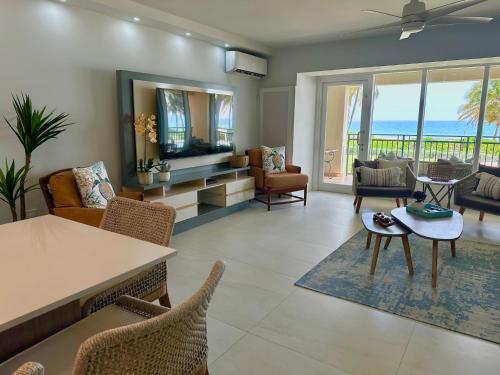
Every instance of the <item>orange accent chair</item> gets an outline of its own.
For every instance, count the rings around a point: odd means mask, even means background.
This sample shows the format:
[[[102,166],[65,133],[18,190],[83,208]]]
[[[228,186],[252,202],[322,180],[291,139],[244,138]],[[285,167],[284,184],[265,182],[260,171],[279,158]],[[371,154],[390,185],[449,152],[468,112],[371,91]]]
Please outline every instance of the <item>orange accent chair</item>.
[[[49,213],[64,218],[92,226],[99,227],[104,213],[104,209],[98,208],[87,208],[83,206],[80,194],[71,168],[56,171],[46,176],[39,179],[39,183],[47,205]],[[143,192],[119,192],[115,194],[118,196],[143,201]]]
[[[301,173],[301,167],[289,164],[285,165],[286,172],[278,173],[267,173],[262,167],[262,151],[259,149],[250,149],[245,152],[249,157],[249,167],[250,165],[249,175],[254,176],[255,180],[255,187],[259,190],[267,197],[264,201],[256,196],[255,200],[266,204],[269,212],[272,205],[286,204],[289,203],[302,202],[306,207],[307,197],[307,192],[308,176]],[[284,195],[296,199],[280,201],[271,201],[272,194]],[[303,190],[303,197],[297,196],[290,193]]]

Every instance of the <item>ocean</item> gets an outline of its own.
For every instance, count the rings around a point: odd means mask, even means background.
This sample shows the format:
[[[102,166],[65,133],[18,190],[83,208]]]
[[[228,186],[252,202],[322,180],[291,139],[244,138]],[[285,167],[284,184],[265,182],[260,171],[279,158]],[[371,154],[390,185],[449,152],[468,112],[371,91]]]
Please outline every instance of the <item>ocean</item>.
[[[443,136],[447,135],[460,136],[475,136],[477,129],[475,125],[472,125],[464,121],[425,121],[424,128],[424,136]],[[392,120],[390,121],[374,121],[372,125],[372,134],[379,134],[394,135],[399,134],[412,135],[416,135],[417,127],[417,121],[403,121]],[[492,124],[485,124],[483,127],[483,136],[494,136],[496,125]],[[350,132],[353,133],[357,133],[360,128],[360,121],[353,121]]]

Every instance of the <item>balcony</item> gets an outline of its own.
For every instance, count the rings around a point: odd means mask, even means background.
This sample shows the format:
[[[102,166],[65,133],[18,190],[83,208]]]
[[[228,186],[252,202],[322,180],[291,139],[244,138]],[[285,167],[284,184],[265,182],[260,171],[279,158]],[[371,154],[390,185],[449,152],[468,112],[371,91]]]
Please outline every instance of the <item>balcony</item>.
[[[432,135],[426,135],[422,140],[422,146],[420,156],[420,170],[425,172],[426,168],[422,168],[422,164],[435,161],[439,159],[449,159],[453,156],[465,162],[472,162],[474,151],[476,136]],[[375,159],[382,154],[387,155],[391,153],[398,157],[415,159],[416,144],[417,144],[416,135],[372,134],[369,152],[369,160]],[[326,171],[324,181],[334,183],[347,183],[351,181],[348,176],[352,175],[352,164],[358,153],[358,149],[359,133],[349,133],[347,139],[347,145],[344,158],[343,173],[338,173],[334,176],[330,176]],[[500,137],[482,137],[479,162],[486,165],[500,167]]]

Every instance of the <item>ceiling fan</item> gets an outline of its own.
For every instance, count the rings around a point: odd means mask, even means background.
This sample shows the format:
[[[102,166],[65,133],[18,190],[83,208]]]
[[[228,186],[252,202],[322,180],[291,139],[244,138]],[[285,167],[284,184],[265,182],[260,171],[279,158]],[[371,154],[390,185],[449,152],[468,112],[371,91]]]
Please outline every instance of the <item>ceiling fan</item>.
[[[449,14],[484,2],[489,0],[460,0],[446,5],[440,6],[427,10],[424,2],[419,0],[412,0],[403,7],[402,16],[375,10],[362,10],[364,12],[384,15],[400,19],[399,21],[381,26],[363,30],[362,31],[376,30],[381,29],[401,28],[402,32],[399,40],[408,38],[413,34],[420,32],[427,26],[437,26],[463,24],[480,24],[490,22],[494,18],[486,17],[476,17],[454,16]]]

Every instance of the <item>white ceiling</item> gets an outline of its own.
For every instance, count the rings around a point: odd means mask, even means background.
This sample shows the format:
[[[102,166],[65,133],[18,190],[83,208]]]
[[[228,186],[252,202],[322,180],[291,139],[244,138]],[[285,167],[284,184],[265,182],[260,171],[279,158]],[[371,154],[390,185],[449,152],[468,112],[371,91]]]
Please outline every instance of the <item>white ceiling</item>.
[[[250,40],[272,47],[315,42],[354,37],[353,31],[394,22],[394,18],[360,12],[364,9],[374,9],[390,13],[401,14],[402,6],[410,0],[221,0],[132,0],[137,3],[166,12],[227,32],[239,35]],[[500,0],[490,0],[486,2],[453,14],[472,16],[496,16],[500,19]],[[457,0],[426,0],[427,9],[450,3]],[[396,29],[393,33],[396,38],[399,33]],[[473,25],[467,27],[483,27],[480,25]]]

